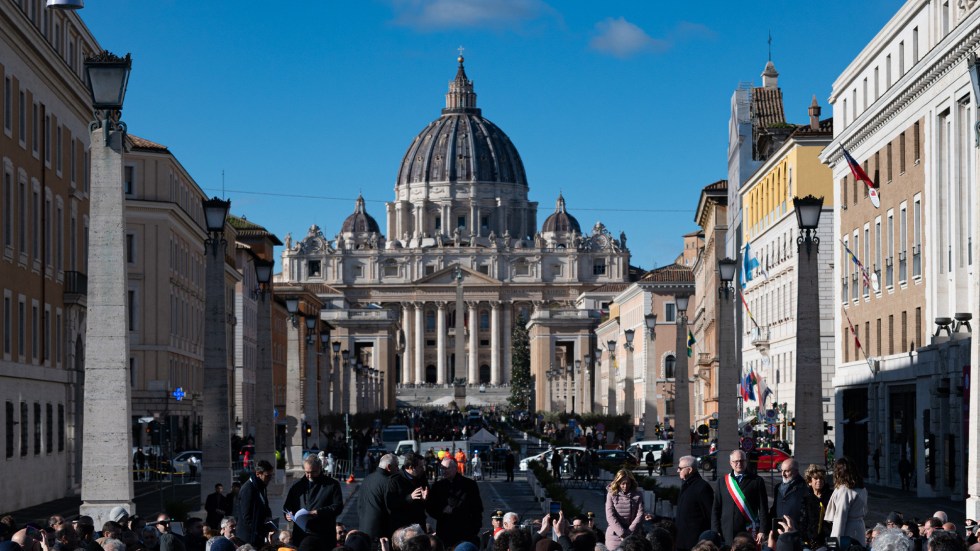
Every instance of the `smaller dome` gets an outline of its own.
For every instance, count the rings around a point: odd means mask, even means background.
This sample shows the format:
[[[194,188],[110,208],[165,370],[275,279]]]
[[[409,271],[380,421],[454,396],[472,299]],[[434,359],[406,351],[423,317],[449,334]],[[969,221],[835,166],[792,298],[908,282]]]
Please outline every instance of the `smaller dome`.
[[[544,222],[541,232],[572,232],[581,233],[580,225],[576,218],[567,213],[563,196],[560,193],[556,203],[555,212],[548,216]]]
[[[364,198],[360,194],[356,201],[354,213],[347,217],[342,225],[341,233],[380,233],[379,226],[373,217],[366,213]]]

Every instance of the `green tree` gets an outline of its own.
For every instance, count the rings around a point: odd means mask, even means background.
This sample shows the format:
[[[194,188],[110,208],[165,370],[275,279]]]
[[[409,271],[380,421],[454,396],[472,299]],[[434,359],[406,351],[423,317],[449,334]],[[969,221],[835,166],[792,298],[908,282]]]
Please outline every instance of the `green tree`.
[[[510,405],[514,408],[530,410],[530,400],[532,392],[532,385],[530,367],[529,335],[526,326],[526,320],[522,316],[515,325],[512,334],[512,364]]]

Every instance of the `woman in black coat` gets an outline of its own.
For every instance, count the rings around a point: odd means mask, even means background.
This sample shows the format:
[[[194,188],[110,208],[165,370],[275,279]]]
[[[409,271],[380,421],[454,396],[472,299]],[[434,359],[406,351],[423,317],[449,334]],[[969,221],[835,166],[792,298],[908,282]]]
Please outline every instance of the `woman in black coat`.
[[[831,491],[827,486],[827,472],[824,466],[811,463],[804,473],[804,479],[807,485],[807,491],[804,495],[800,530],[802,534],[804,546],[810,549],[816,549],[826,546],[826,538],[830,535],[831,524],[824,520],[824,514],[829,503]]]

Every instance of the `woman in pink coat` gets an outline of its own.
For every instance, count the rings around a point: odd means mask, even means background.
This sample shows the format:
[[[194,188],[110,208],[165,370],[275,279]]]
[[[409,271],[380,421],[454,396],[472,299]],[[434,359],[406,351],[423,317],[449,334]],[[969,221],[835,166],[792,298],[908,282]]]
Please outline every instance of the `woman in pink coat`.
[[[615,550],[620,546],[622,539],[632,534],[639,528],[644,516],[643,496],[632,473],[628,470],[622,469],[617,474],[608,489],[605,507],[606,518],[608,526],[605,535],[605,545],[610,550]]]

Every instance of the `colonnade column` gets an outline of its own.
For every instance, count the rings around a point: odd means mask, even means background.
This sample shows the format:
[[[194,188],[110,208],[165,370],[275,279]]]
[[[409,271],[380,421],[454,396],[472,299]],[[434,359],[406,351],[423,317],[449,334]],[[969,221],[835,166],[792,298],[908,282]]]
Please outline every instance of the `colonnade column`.
[[[397,381],[404,384],[412,382],[414,373],[412,358],[412,354],[414,347],[414,330],[412,327],[411,303],[402,303],[402,324],[405,348],[402,352],[401,362],[402,362],[400,375]]]
[[[502,366],[502,372],[500,378],[500,383],[505,384],[510,383],[512,368],[512,356],[511,352],[512,348],[513,312],[512,305],[503,308],[502,324],[503,334],[502,336],[503,346],[501,362]]]
[[[469,310],[469,351],[468,349],[469,358],[468,381],[471,385],[480,383],[478,364],[478,335],[479,331],[478,318],[478,303],[474,302],[468,302],[467,306]]]
[[[491,373],[491,384],[496,385],[500,384],[500,365],[499,361],[500,353],[500,302],[495,301],[491,303],[491,363],[490,367]]]
[[[414,380],[415,384],[420,384],[425,382],[424,373],[424,358],[423,354],[424,334],[424,323],[423,316],[424,314],[423,303],[414,303],[415,325],[415,331],[414,335],[415,339],[414,351],[414,371],[415,375]]]
[[[437,379],[436,383],[441,385],[446,383],[446,330],[446,304],[443,302],[438,303],[437,318]]]

